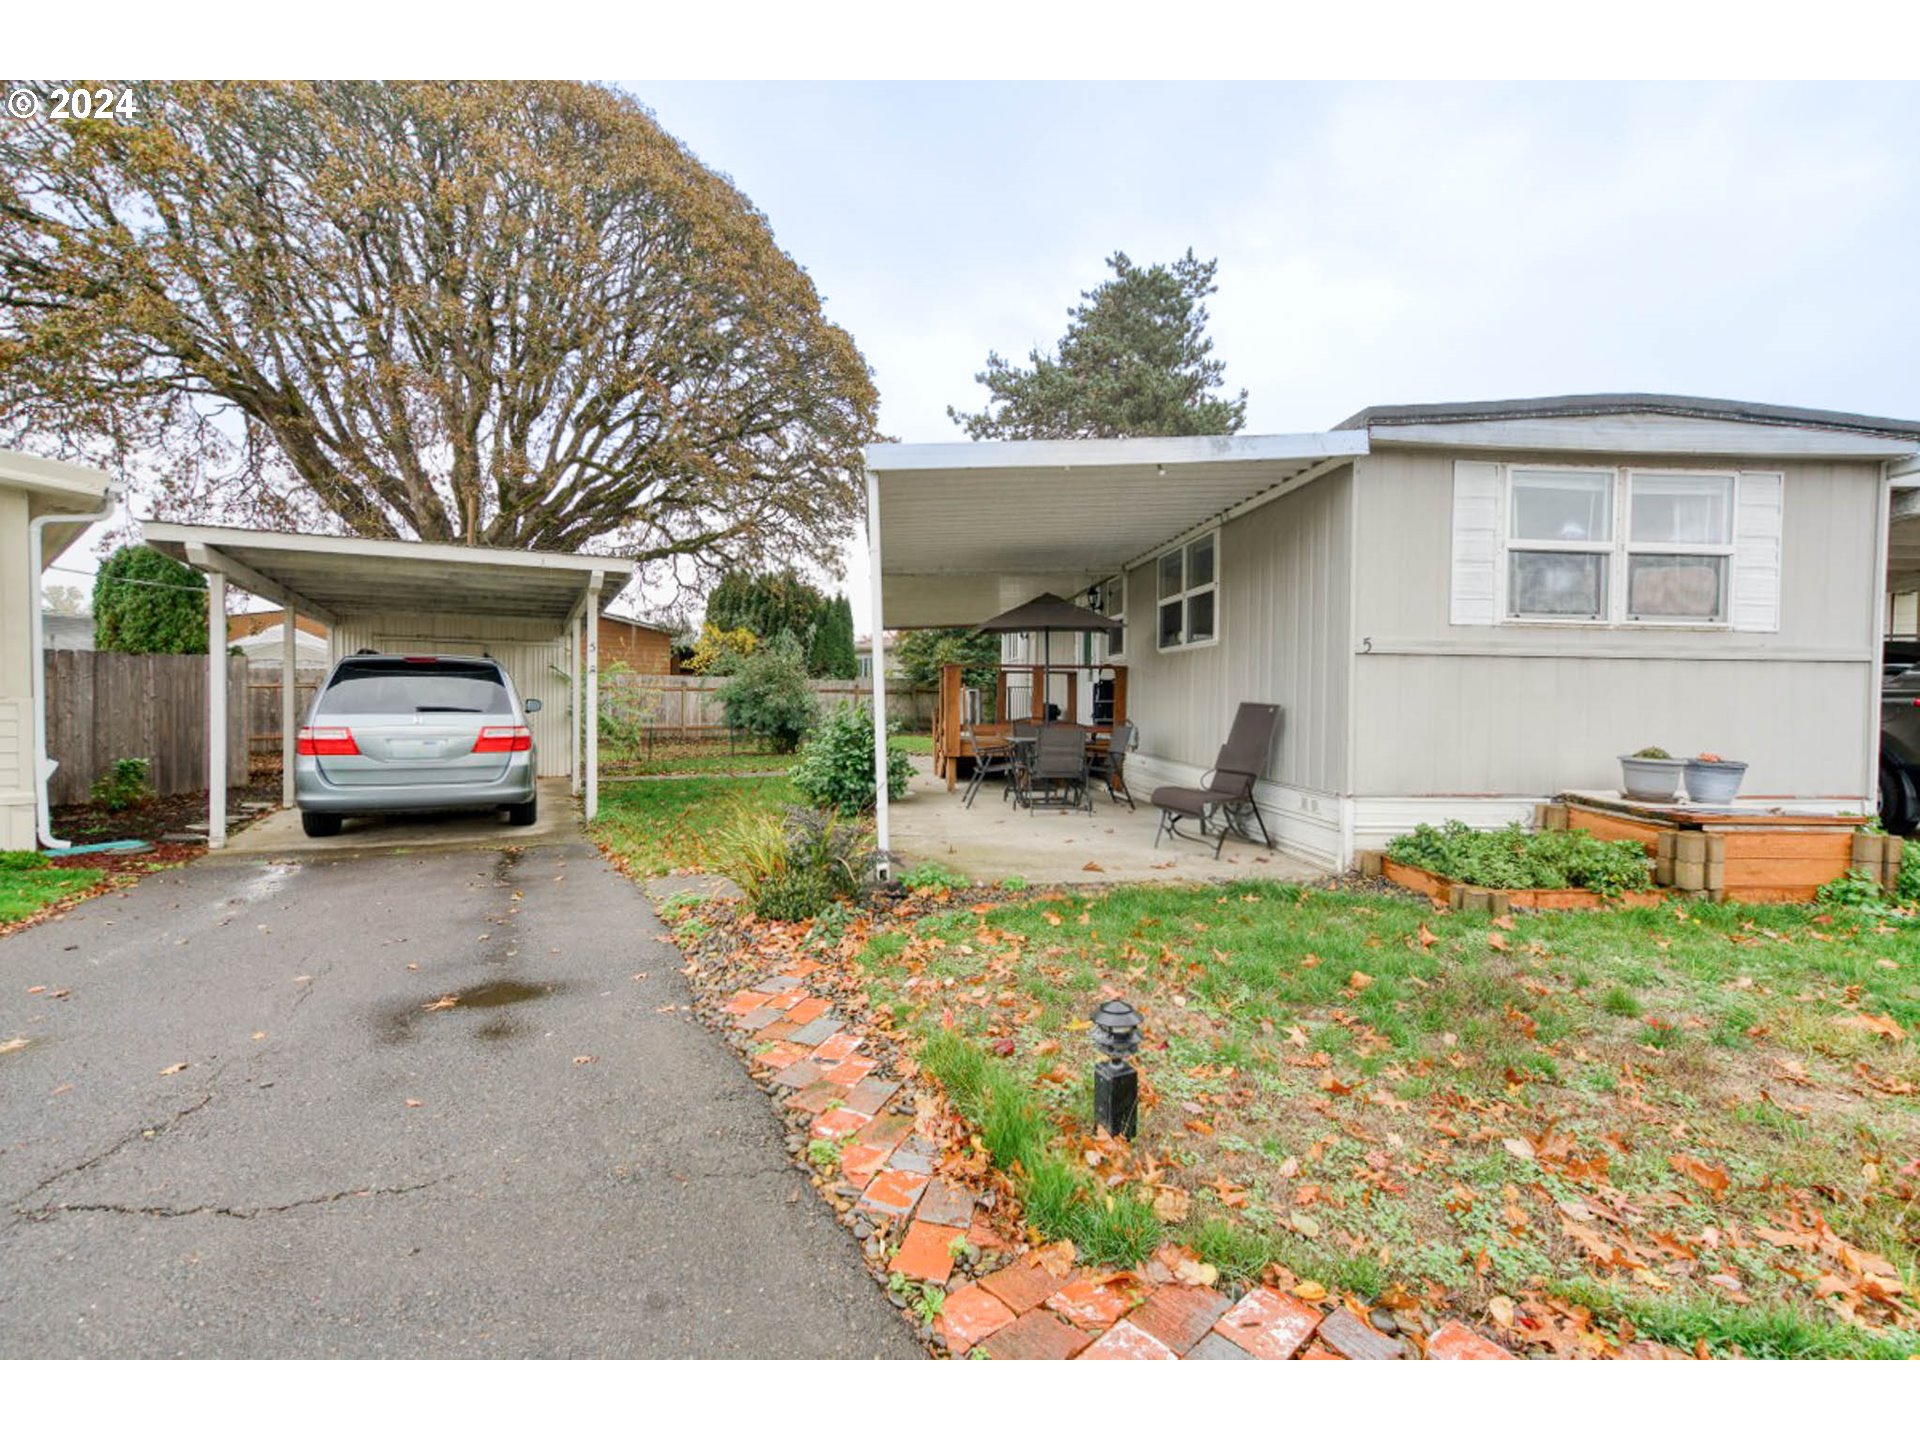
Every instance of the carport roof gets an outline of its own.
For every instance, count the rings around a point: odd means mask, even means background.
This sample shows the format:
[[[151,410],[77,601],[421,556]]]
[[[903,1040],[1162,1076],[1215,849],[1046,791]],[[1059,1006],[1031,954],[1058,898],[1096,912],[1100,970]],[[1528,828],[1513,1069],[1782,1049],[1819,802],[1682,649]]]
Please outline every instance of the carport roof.
[[[203,569],[220,570],[234,585],[325,620],[390,611],[434,611],[473,616],[549,620],[561,627],[581,610],[595,574],[602,576],[598,603],[604,609],[633,575],[637,563],[625,558],[508,550],[430,543],[306,535],[226,527],[184,525],[148,521],[142,525],[145,541],[156,549]]]

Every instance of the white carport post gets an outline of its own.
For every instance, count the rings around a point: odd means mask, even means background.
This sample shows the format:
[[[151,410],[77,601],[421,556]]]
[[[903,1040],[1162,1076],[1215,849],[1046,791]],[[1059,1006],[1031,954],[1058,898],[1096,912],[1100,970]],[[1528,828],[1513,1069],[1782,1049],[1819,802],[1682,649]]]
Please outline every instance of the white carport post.
[[[290,601],[283,610],[283,623],[280,708],[281,715],[282,803],[286,809],[295,805],[295,789],[297,694],[296,643],[297,613]]]
[[[582,642],[579,618],[577,614],[568,620],[567,630],[569,693],[568,711],[569,721],[569,779],[571,793],[578,798],[583,792],[583,780],[581,766],[581,682]]]
[[[890,800],[888,789],[886,702],[886,662],[884,630],[882,562],[878,476],[871,469],[865,473],[871,597],[872,675],[872,711],[876,821],[877,874],[882,883],[890,879]]]
[[[209,705],[208,843],[210,850],[224,848],[227,837],[228,704],[227,667],[226,575],[218,570],[207,571],[208,601],[207,621]]]
[[[584,780],[585,787],[584,816],[588,821],[596,817],[598,804],[598,626],[600,594],[604,579],[603,571],[591,571],[582,618],[586,637],[584,673],[584,743],[585,749]]]

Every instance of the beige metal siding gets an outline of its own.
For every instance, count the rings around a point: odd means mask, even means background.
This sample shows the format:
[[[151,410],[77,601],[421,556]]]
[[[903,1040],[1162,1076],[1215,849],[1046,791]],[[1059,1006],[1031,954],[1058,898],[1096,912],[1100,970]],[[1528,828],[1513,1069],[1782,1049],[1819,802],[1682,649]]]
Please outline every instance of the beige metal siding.
[[[1865,783],[1877,578],[1875,540],[1880,467],[1863,462],[1743,463],[1785,473],[1781,627],[1773,633],[1602,626],[1453,626],[1447,621],[1452,462],[1476,454],[1381,450],[1358,465],[1354,683],[1354,793],[1359,795],[1528,794],[1618,785],[1616,754],[1655,743],[1679,755],[1709,750],[1750,761],[1747,794],[1860,797]],[[1709,468],[1710,458],[1635,458],[1639,467]],[[1617,464],[1615,457],[1555,455],[1554,463]],[[1510,464],[1535,457],[1500,456]]]
[[[569,762],[569,679],[566,637],[546,622],[499,618],[477,619],[406,612],[389,612],[341,620],[329,636],[332,661],[364,648],[400,653],[489,655],[506,669],[522,699],[539,698],[543,708],[530,718],[542,776],[565,776]]]
[[[1150,563],[1129,572],[1127,594],[1128,713],[1140,728],[1140,750],[1146,757],[1210,767],[1240,701],[1278,702],[1285,711],[1271,779],[1283,785],[1338,794],[1345,789],[1347,730],[1345,704],[1350,656],[1351,469],[1344,468],[1224,525],[1219,554],[1218,644],[1165,654],[1156,650],[1155,570]]]

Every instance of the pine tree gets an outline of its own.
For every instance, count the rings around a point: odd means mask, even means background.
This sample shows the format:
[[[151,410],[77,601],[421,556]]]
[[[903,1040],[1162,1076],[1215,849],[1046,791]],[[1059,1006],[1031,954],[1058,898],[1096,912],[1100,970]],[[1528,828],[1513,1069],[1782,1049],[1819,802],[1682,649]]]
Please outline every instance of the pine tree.
[[[1205,297],[1214,293],[1217,261],[1198,261],[1190,248],[1182,259],[1141,269],[1119,251],[1107,262],[1114,276],[1083,295],[1054,357],[1033,349],[1028,370],[1016,367],[990,351],[986,369],[973,378],[991,392],[988,408],[970,415],[949,407],[948,415],[974,439],[1044,439],[1232,434],[1245,423],[1246,391],[1231,399],[1214,393],[1224,378],[1224,362],[1213,358]]]

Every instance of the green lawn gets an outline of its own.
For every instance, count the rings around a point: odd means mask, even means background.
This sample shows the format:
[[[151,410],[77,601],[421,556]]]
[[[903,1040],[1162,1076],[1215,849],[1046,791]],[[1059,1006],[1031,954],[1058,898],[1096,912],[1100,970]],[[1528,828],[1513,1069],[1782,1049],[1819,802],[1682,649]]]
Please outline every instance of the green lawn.
[[[98,883],[106,873],[102,870],[54,867],[32,852],[7,852],[0,856],[0,926],[6,926],[29,918],[47,906]]]
[[[589,828],[594,838],[638,875],[657,875],[680,869],[711,870],[718,864],[721,838],[729,820],[743,809],[770,810],[799,800],[785,777],[754,778],[707,776],[683,779],[638,780],[603,784],[599,814]]]
[[[909,754],[920,755],[931,755],[933,751],[932,736],[926,735],[903,734],[890,737],[889,742],[890,749],[896,749]]]
[[[1392,1289],[1471,1317],[1588,1306],[1595,1322],[1717,1354],[1903,1354],[1920,1349],[1920,990],[1920,925],[1789,907],[1693,906],[1488,919],[1451,915],[1387,894],[1249,884],[1198,888],[1128,886],[1092,898],[1051,894],[984,912],[945,912],[875,936],[858,957],[881,999],[1020,1186],[1031,1221],[1104,1265],[1135,1262],[1163,1238],[1185,1240],[1229,1276],[1251,1277],[1273,1262],[1330,1288],[1375,1298]],[[1131,1148],[1092,1137],[1088,1012],[1116,992],[1146,1013],[1141,1139]]]

